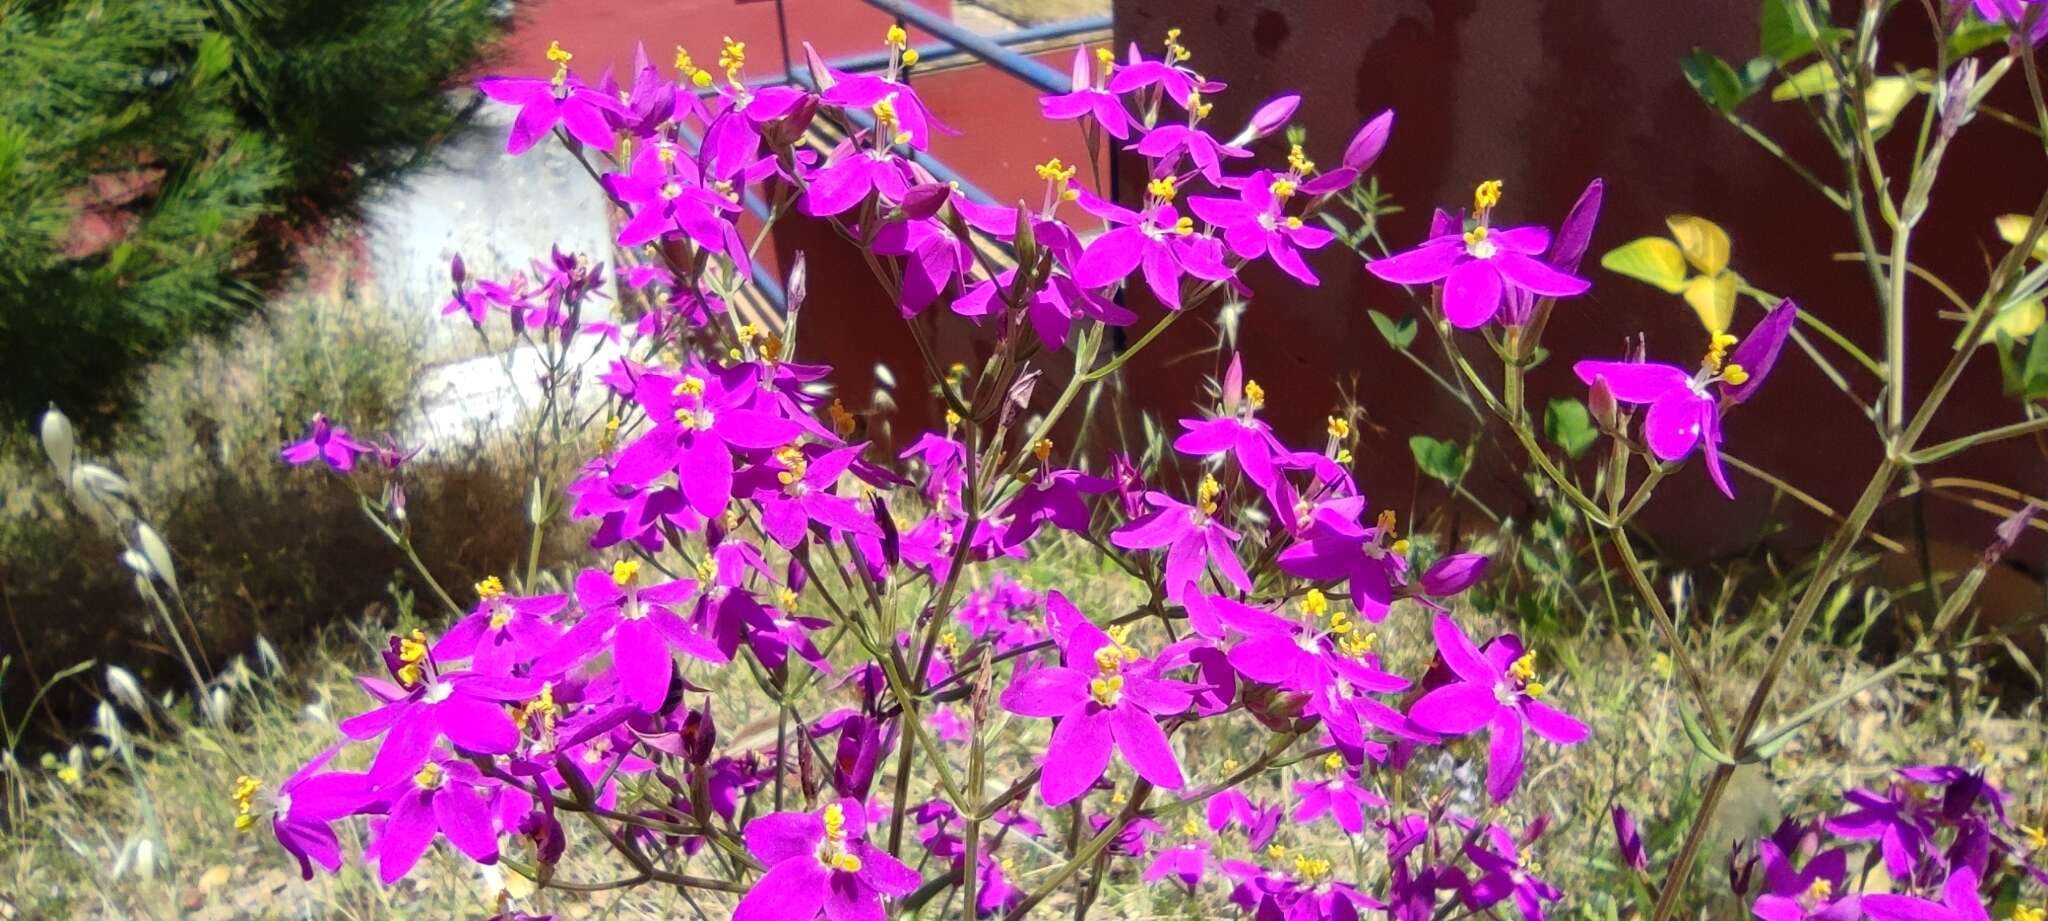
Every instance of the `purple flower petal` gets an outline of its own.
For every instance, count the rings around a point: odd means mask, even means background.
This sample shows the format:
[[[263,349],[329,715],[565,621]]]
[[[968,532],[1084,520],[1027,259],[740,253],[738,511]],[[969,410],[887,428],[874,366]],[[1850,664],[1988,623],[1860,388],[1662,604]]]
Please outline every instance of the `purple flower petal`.
[[[1139,707],[1123,705],[1110,710],[1110,721],[1114,739],[1126,762],[1143,778],[1161,788],[1177,789],[1184,785],[1184,779],[1167,737],[1153,716]]]
[[[1444,283],[1443,300],[1444,315],[1453,326],[1464,329],[1478,328],[1489,321],[1499,312],[1503,294],[1502,277],[1493,264],[1511,254],[1501,253],[1492,260],[1473,259],[1460,262],[1451,269]]]

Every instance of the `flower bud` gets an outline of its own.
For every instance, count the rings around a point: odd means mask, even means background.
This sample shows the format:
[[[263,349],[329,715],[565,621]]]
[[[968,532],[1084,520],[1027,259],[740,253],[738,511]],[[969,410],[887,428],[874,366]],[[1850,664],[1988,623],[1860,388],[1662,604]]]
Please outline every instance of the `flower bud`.
[[[1300,95],[1289,93],[1268,101],[1256,111],[1243,131],[1231,140],[1231,145],[1236,146],[1271,135],[1285,126],[1299,107]]]
[[[1618,404],[1606,379],[1603,375],[1595,379],[1590,389],[1588,403],[1590,411],[1599,426],[1604,430],[1612,431],[1617,427],[1619,411]]]
[[[1623,862],[1638,873],[1647,870],[1648,862],[1642,839],[1633,817],[1625,807],[1617,806],[1612,809],[1612,818],[1618,845]]]
[[[1455,595],[1465,590],[1482,578],[1489,562],[1485,555],[1476,553],[1454,554],[1439,561],[1424,574],[1421,581],[1422,590],[1427,595],[1440,598]]]
[[[799,144],[813,122],[819,103],[817,96],[806,94],[791,106],[787,112],[762,124],[760,128],[761,139],[772,149],[783,150]]]
[[[904,193],[901,208],[905,215],[914,220],[925,220],[935,216],[948,200],[952,191],[951,186],[945,183],[933,182],[913,186]]]
[[[1596,179],[1589,184],[1561,224],[1548,260],[1553,267],[1568,275],[1576,272],[1589,245],[1604,193],[1604,181]]]
[[[460,253],[455,253],[451,259],[450,266],[450,275],[453,283],[458,289],[466,282],[466,270],[464,261]]]
[[[1342,158],[1342,165],[1361,172],[1368,170],[1383,152],[1388,142],[1394,118],[1393,110],[1386,110],[1365,123],[1350,141]]]

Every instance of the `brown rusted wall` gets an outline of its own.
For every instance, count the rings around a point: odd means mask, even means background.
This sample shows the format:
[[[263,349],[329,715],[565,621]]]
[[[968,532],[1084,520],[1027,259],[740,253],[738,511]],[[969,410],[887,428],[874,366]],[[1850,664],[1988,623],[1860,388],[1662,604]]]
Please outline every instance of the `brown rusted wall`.
[[[1237,126],[1262,99],[1299,90],[1313,158],[1333,163],[1356,125],[1384,107],[1398,111],[1393,140],[1376,173],[1408,211],[1389,220],[1389,238],[1398,245],[1420,238],[1432,205],[1464,203],[1480,179],[1505,179],[1504,221],[1556,223],[1590,178],[1606,179],[1606,203],[1585,271],[1597,287],[1558,311],[1547,338],[1559,359],[1532,374],[1532,404],[1555,394],[1583,395],[1564,358],[1618,354],[1623,337],[1642,329],[1655,357],[1689,363],[1704,350],[1704,334],[1680,300],[1591,265],[1601,252],[1641,235],[1662,233],[1665,214],[1695,212],[1725,225],[1734,239],[1734,267],[1761,288],[1789,295],[1862,342],[1876,342],[1876,305],[1864,270],[1829,257],[1855,248],[1846,218],[1702,104],[1682,78],[1677,62],[1696,45],[1738,61],[1755,53],[1758,32],[1755,0],[1116,0],[1118,47],[1135,39],[1154,52],[1166,28],[1179,26],[1201,72],[1231,84],[1213,113],[1221,126]],[[1314,262],[1325,283],[1302,292],[1262,265],[1247,276],[1254,289],[1273,293],[1252,303],[1245,325],[1247,368],[1265,384],[1288,431],[1309,438],[1349,380],[1377,427],[1366,434],[1362,480],[1377,502],[1405,506],[1413,475],[1405,442],[1409,435],[1469,436],[1471,419],[1384,345],[1364,313],[1368,307],[1403,316],[1410,312],[1400,291],[1365,275],[1355,260],[1333,250]],[[1809,362],[1794,355],[1728,426],[1728,449],[1846,508],[1880,457],[1869,423]],[[1972,293],[1983,285],[1995,213],[2030,210],[2047,177],[2036,141],[1979,120],[1955,146],[1913,256]],[[1696,465],[1661,491],[1644,522],[1669,553],[1694,559],[1747,547],[1766,523],[1768,487],[1736,474],[1741,502],[1725,504]],[[1932,440],[2018,419],[1988,350],[1970,371]],[[1938,295],[1917,282],[1911,286],[1911,396],[1917,402],[1946,358],[1955,325],[1936,318]],[[2015,441],[1930,473],[1976,475],[2041,495],[2048,480],[2037,446]],[[1801,108],[1758,98],[1741,111],[1824,175],[1841,175]],[[1935,536],[1972,549],[1988,539],[1993,518],[1933,500],[1926,505]],[[1191,364],[1135,375],[1141,403],[1164,409],[1183,405],[1202,369]],[[1916,8],[1902,8],[1887,48],[1924,48],[1927,34]],[[1497,462],[1477,474],[1481,493],[1511,505],[1516,491]],[[1882,518],[1884,531],[1904,539],[1913,531],[1903,502]],[[1204,344],[1204,331],[1177,327],[1167,355]],[[1799,510],[1783,517],[1810,539],[1826,522]],[[1495,457],[1514,444],[1495,437],[1480,452]],[[1737,330],[1758,314],[1746,303]],[[1418,501],[1441,501],[1426,487]]]

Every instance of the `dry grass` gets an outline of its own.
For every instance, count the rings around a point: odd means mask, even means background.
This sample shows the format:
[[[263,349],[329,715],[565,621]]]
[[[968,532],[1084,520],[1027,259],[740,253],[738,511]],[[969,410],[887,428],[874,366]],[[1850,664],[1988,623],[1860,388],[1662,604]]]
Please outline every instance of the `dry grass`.
[[[1109,0],[972,0],[973,4],[987,9],[1023,26],[1029,26],[1058,22],[1083,17],[1109,14],[1111,5]]]

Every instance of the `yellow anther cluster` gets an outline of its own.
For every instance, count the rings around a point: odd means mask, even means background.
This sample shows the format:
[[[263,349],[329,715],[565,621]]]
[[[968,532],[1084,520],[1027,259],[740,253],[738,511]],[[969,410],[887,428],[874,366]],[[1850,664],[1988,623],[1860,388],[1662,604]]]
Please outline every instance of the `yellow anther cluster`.
[[[417,686],[422,680],[424,675],[424,663],[428,654],[428,645],[423,630],[415,629],[409,637],[400,638],[398,654],[401,664],[396,676],[402,685],[409,687]]]
[[[1331,613],[1329,620],[1328,632],[1333,635],[1341,637],[1352,632],[1353,626],[1345,612],[1340,609]]]
[[[1482,225],[1465,232],[1463,236],[1465,242],[1469,248],[1478,247],[1488,242],[1489,236],[1489,228]]]
[[[422,789],[436,789],[443,783],[443,773],[438,764],[428,762],[415,775],[413,779],[416,786]]]
[[[1288,162],[1291,171],[1298,175],[1306,175],[1314,171],[1316,164],[1306,156],[1302,147],[1298,143],[1290,146]]]
[[[1164,201],[1172,201],[1177,193],[1177,185],[1173,177],[1169,175],[1151,179],[1147,186],[1147,190],[1150,195]]]
[[[784,341],[779,334],[770,332],[758,342],[756,349],[759,356],[765,363],[773,364],[780,360],[784,346]]]
[[[1203,513],[1212,516],[1216,514],[1220,506],[1220,497],[1222,493],[1222,487],[1213,475],[1205,474],[1198,488],[1197,495],[1197,505]]]
[[[1294,195],[1297,189],[1297,184],[1291,179],[1282,177],[1274,180],[1269,187],[1269,192],[1277,198],[1285,199]]]
[[[544,737],[552,733],[559,710],[552,693],[553,681],[543,684],[537,696],[523,705],[518,714],[519,722],[528,728],[536,738]]]
[[[599,454],[608,454],[616,444],[618,433],[622,425],[622,420],[616,416],[611,416],[607,420],[599,437]]]
[[[493,574],[473,584],[474,589],[480,598],[486,601],[495,600],[505,594],[505,588],[501,580]]]
[[[1035,167],[1036,174],[1041,179],[1057,184],[1063,184],[1077,176],[1077,167],[1069,166],[1063,163],[1059,158],[1055,157]]]
[[[1396,555],[1406,556],[1410,549],[1410,542],[1405,538],[1401,538],[1393,541],[1389,549]]]
[[[1383,509],[1376,518],[1376,529],[1381,537],[1390,537],[1397,531],[1397,513],[1392,509]]]
[[[1305,594],[1300,604],[1302,612],[1310,618],[1320,618],[1326,615],[1329,611],[1330,606],[1326,595],[1318,589],[1311,588]]]
[[[744,42],[738,42],[726,35],[722,40],[722,46],[718,64],[725,73],[728,82],[736,85],[740,82],[738,76],[746,61],[746,46]]]
[[[917,49],[912,49],[905,49],[900,56],[903,66],[914,66],[922,58]]]
[[[1042,438],[1033,445],[1032,452],[1034,457],[1042,464],[1047,463],[1055,443],[1049,438]]]
[[[1201,823],[1193,816],[1191,815],[1184,820],[1181,831],[1184,835],[1190,837],[1195,837],[1199,836],[1202,828]]]
[[[1338,643],[1338,648],[1344,655],[1354,658],[1360,658],[1372,652],[1376,644],[1377,634],[1369,631],[1365,632],[1351,631],[1347,629],[1347,633],[1341,637]]]
[[[1213,103],[1205,102],[1199,90],[1191,90],[1189,94],[1188,108],[1194,120],[1198,121],[1208,117],[1213,109]]]
[[[1115,64],[1115,56],[1113,51],[1106,47],[1100,47],[1095,50],[1094,54],[1101,78],[1107,79],[1113,71]]]
[[[557,66],[551,81],[558,88],[566,81],[569,63],[573,58],[573,54],[563,49],[558,41],[551,41],[549,46],[545,53],[546,59]]]
[[[1167,55],[1173,62],[1184,62],[1191,57],[1190,51],[1179,43],[1179,38],[1183,31],[1179,28],[1170,28],[1166,34],[1166,43]]]
[[[1474,195],[1474,210],[1482,214],[1497,206],[1501,198],[1503,185],[1502,181],[1497,179],[1482,182],[1476,187]]]
[[[261,786],[259,781],[249,775],[240,775],[236,780],[231,790],[231,795],[237,807],[237,814],[233,824],[238,830],[245,831],[253,828],[256,820],[253,810],[253,800]]]
[[[856,428],[856,418],[845,406],[840,399],[835,398],[828,408],[833,429],[837,435],[843,438],[852,436]]]
[[[701,397],[706,391],[706,381],[695,375],[688,375],[681,379],[672,391],[672,396],[686,396]]]
[[[1283,225],[1290,230],[1299,230],[1303,227],[1303,222],[1301,218],[1297,216],[1289,216],[1283,221]]]
[[[1509,670],[1509,674],[1516,679],[1526,681],[1532,679],[1535,675],[1535,667],[1536,653],[1527,651],[1513,662]]]
[[[2027,840],[2030,850],[2040,850],[2048,847],[2048,831],[2041,827],[2021,825],[2020,828]]]
[[[793,610],[798,603],[799,595],[793,590],[784,586],[777,591],[777,605],[784,610]]]
[[[1833,885],[1829,880],[1822,878],[1815,878],[1804,893],[1805,897],[1816,902],[1830,898],[1833,893]]]
[[[876,124],[876,131],[878,135],[889,139],[890,143],[898,144],[905,143],[910,140],[908,133],[897,130],[900,124],[899,115],[895,105],[895,93],[875,102],[871,108]]]
[[[956,410],[948,409],[945,415],[945,421],[948,428],[949,429],[959,426],[963,419]]]
[[[1244,393],[1246,401],[1253,409],[1260,409],[1265,405],[1266,397],[1263,387],[1255,380],[1248,380],[1244,386]]]
[[[611,577],[616,586],[624,587],[633,583],[642,565],[638,560],[622,560],[615,563],[611,570]]]
[[[1121,674],[1114,674],[1092,679],[1090,683],[1090,691],[1093,698],[1105,707],[1116,705],[1120,700],[1125,680]]]
[[[787,486],[802,481],[807,471],[807,459],[800,449],[793,445],[778,448],[774,453],[775,458],[785,469],[777,474],[778,481]]]
[[[1241,766],[1240,762],[1233,758],[1226,758],[1221,765],[1223,772],[1230,773],[1237,771]]]
[[[1351,433],[1351,427],[1349,421],[1340,417],[1330,416],[1327,421],[1326,430],[1331,437],[1342,440],[1348,438]]]
[[[1301,881],[1311,883],[1318,882],[1330,876],[1332,872],[1332,865],[1329,860],[1322,858],[1313,858],[1302,856],[1296,856],[1293,861],[1296,878]]]
[[[695,571],[700,581],[705,582],[710,582],[716,579],[719,571],[719,565],[714,557],[706,556],[698,561],[695,567]]]
[[[1716,333],[1711,340],[1709,349],[1703,360],[1703,364],[1710,369],[1716,371],[1722,371],[1728,350],[1732,348],[1739,340],[1735,336],[1725,333]]]
[[[1177,221],[1173,228],[1174,233],[1181,236],[1185,236],[1193,234],[1195,229],[1192,217],[1182,216]]]
[[[1326,771],[1333,774],[1341,773],[1344,769],[1345,765],[1343,757],[1339,753],[1332,752],[1325,757],[1323,761],[1323,765]]]
[[[1276,861],[1284,859],[1288,853],[1288,847],[1278,844],[1273,844],[1268,847],[1266,852],[1269,858]]]
[[[1721,375],[1722,380],[1733,386],[1740,386],[1746,383],[1751,376],[1747,370],[1739,364],[1729,363],[1724,365]]]
[[[2048,910],[2040,907],[2033,907],[2022,905],[2015,905],[2009,917],[2009,921],[2048,921]]]
[[[891,25],[885,35],[885,45],[891,49],[902,50],[908,46],[908,35],[905,29],[899,25]]]

